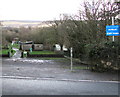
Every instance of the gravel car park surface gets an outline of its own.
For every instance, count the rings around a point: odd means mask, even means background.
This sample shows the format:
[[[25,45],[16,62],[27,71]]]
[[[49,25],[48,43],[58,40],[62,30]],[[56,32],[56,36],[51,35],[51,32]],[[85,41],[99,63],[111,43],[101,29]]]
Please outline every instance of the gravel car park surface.
[[[118,79],[118,74],[116,73],[108,73],[104,72],[104,73],[91,72],[90,70],[82,69],[74,69],[72,72],[70,69],[70,64],[69,60],[64,59],[52,60],[42,60],[36,59],[20,58],[12,59],[14,58],[8,59],[6,59],[6,58],[2,60],[2,75],[5,76],[19,76],[26,77],[43,78],[48,78],[61,79],[65,79],[82,80],[87,80],[104,81],[117,81]],[[84,65],[79,64],[75,64],[73,67],[78,65],[82,67],[84,67]]]

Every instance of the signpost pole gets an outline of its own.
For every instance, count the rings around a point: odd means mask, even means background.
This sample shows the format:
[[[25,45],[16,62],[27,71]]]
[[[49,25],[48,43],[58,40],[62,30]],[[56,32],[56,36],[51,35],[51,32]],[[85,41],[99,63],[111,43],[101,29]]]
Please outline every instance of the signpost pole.
[[[73,69],[73,62],[72,58],[73,56],[72,51],[73,53],[73,49],[72,46],[70,50],[71,52],[71,72]]]
[[[114,25],[114,17],[112,17],[112,25]],[[115,41],[114,36],[112,37],[113,43]]]

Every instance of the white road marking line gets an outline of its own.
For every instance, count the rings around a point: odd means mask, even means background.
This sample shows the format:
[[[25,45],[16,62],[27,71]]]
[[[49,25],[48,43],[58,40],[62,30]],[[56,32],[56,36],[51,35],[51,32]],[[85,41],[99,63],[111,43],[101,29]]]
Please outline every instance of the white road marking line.
[[[111,83],[120,83],[120,81],[103,81],[99,80],[101,81],[95,80],[81,80],[67,79],[62,79],[48,78],[39,78],[33,77],[29,77],[15,76],[0,76],[0,78],[7,78],[20,79],[28,79],[41,80],[50,80],[63,81],[67,81],[80,82],[95,82],[106,83],[104,82]]]

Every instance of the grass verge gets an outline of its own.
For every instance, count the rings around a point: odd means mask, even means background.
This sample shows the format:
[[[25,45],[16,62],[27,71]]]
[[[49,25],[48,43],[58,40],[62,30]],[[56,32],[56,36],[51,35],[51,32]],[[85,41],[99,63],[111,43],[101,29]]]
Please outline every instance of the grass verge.
[[[28,53],[32,55],[33,54],[57,54],[55,52],[51,51],[33,51]]]
[[[84,69],[90,69],[90,68],[86,66],[82,67],[84,66],[76,66],[78,67],[73,67],[73,69],[83,70]]]
[[[9,50],[10,49],[3,49],[1,50],[0,51],[0,55],[4,54],[8,54]]]

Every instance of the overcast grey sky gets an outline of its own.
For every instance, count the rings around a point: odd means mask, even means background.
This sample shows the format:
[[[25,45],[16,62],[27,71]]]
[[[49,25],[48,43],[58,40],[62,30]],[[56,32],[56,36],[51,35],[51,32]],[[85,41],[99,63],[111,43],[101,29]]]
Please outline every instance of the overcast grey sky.
[[[38,20],[42,21],[49,20],[59,19],[59,15],[62,14],[77,14],[80,7],[81,7],[80,4],[84,1],[82,0],[0,0],[0,20]],[[91,1],[93,0],[89,0],[87,1]]]

